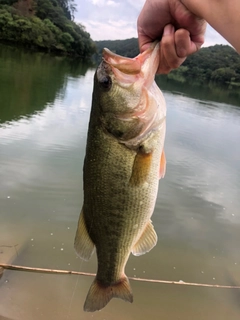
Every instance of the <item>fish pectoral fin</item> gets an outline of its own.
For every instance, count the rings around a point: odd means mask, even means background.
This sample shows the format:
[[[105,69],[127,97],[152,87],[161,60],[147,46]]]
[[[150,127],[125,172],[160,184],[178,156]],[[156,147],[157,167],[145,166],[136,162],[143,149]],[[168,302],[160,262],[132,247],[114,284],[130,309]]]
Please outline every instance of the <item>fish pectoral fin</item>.
[[[156,245],[157,241],[157,235],[152,224],[151,220],[149,220],[141,236],[134,246],[132,250],[132,254],[136,256],[142,255],[148,252]]]
[[[161,155],[160,162],[160,168],[159,175],[159,179],[164,178],[166,171],[166,158],[164,150],[163,150]]]
[[[152,162],[152,153],[148,153],[138,152],[135,157],[133,165],[132,172],[130,180],[130,185],[137,186],[141,185],[143,183],[147,180],[148,174],[149,174]]]
[[[132,292],[128,278],[124,275],[123,278],[118,281],[118,282],[108,286],[104,285],[102,285],[96,278],[93,282],[89,290],[84,306],[84,311],[93,312],[99,310],[100,310],[105,307],[112,298],[119,298],[132,303],[133,301],[133,297]]]
[[[90,238],[90,237],[86,228],[85,222],[84,220],[83,209],[80,214],[79,220],[74,243],[74,247],[76,251],[80,258],[86,261],[89,260],[93,253],[95,248],[94,244]]]

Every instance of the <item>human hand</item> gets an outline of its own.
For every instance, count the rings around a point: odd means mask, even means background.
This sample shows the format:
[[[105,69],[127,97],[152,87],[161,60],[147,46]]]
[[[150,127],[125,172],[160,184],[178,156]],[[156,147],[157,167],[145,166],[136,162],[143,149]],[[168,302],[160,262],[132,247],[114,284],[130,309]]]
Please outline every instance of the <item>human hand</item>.
[[[152,42],[158,39],[160,40],[160,64],[157,73],[168,73],[173,69],[178,67],[183,63],[187,56],[199,50],[204,41],[204,36],[206,28],[206,23],[204,19],[198,17],[188,10],[186,6],[179,0],[146,0],[145,4],[139,16],[137,25],[138,29],[139,45],[141,53],[148,48]]]

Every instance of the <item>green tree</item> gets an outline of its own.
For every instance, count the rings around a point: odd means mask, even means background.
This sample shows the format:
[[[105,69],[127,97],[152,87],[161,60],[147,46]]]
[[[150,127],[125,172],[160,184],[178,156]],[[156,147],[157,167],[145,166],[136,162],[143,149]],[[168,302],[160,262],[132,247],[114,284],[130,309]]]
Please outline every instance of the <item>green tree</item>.
[[[235,80],[236,74],[236,72],[232,69],[229,67],[225,67],[227,68],[219,68],[213,71],[211,76],[211,80],[215,82],[222,83],[228,83],[234,80]]]
[[[90,36],[90,35],[81,24],[77,24],[72,21],[76,7],[74,0],[29,0],[22,2],[20,7],[19,2],[12,3],[13,0],[0,0],[0,40],[4,41],[8,41],[26,46],[32,48],[38,48],[42,50],[53,51],[66,54],[78,56],[82,58],[90,58],[95,51],[95,45]],[[29,12],[30,8],[34,8],[34,14]],[[27,7],[23,8],[25,4]]]

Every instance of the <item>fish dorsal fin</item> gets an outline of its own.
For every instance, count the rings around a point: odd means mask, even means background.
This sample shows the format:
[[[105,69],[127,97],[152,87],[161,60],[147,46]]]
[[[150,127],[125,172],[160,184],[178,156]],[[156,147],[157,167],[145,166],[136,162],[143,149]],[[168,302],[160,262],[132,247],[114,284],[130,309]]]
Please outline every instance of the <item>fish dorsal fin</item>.
[[[145,228],[141,236],[137,242],[134,246],[132,250],[132,254],[136,256],[142,255],[148,252],[156,245],[157,241],[157,235],[152,224],[151,220],[147,223]]]
[[[74,247],[76,251],[80,258],[86,261],[88,261],[93,253],[94,251],[94,244],[90,238],[87,230],[86,227],[84,219],[83,210],[82,210],[80,214],[79,220],[74,243]]]

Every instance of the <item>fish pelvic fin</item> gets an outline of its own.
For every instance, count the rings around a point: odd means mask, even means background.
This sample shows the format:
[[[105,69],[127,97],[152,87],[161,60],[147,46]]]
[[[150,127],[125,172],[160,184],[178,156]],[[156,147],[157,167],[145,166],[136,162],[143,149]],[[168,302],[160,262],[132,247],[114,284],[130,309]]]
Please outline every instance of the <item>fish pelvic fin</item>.
[[[132,292],[128,278],[124,275],[124,276],[121,280],[114,284],[108,286],[101,284],[101,282],[96,279],[93,282],[89,290],[84,306],[84,311],[90,312],[94,312],[95,311],[100,310],[105,307],[112,298],[119,298],[132,303],[133,301],[133,296]]]
[[[148,223],[147,223],[145,228],[140,237],[134,246],[132,250],[132,254],[136,256],[139,256],[144,254],[150,251],[157,243],[157,235],[152,224],[151,220],[150,219]]]
[[[84,218],[83,210],[82,210],[79,217],[78,226],[76,233],[74,244],[74,247],[76,251],[80,258],[86,261],[88,261],[92,255],[95,247],[94,244],[90,238],[90,237],[86,228],[86,226]]]

